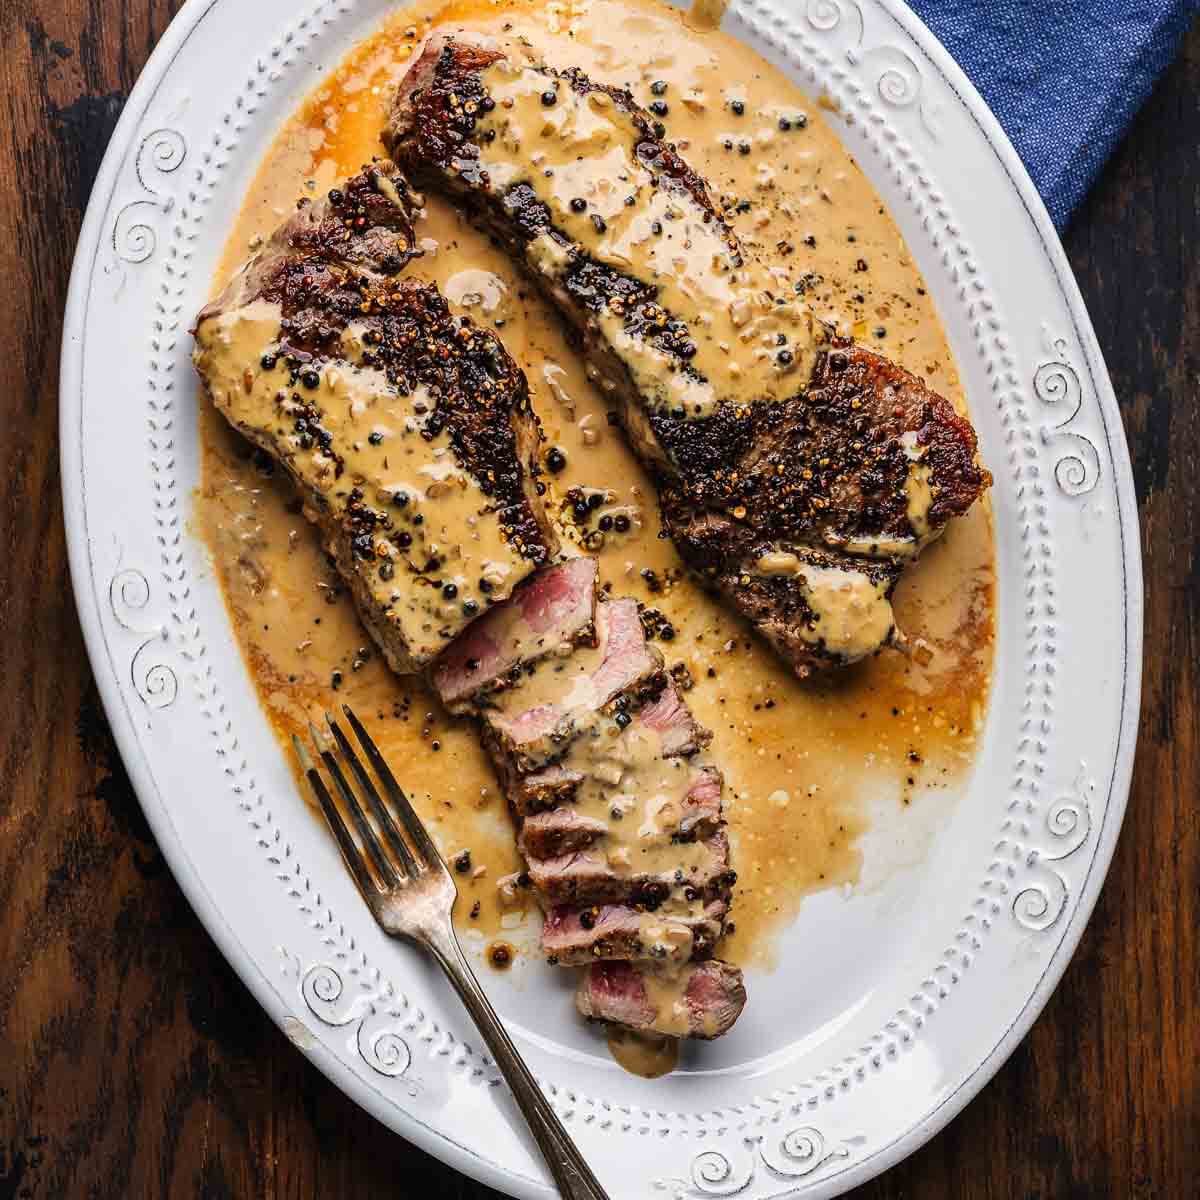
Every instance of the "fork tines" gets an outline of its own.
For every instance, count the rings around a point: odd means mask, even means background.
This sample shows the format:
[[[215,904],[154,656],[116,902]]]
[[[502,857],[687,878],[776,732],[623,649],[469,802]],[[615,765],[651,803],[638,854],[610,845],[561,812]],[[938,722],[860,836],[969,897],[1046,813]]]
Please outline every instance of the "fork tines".
[[[368,897],[431,870],[446,870],[438,849],[368,733],[348,705],[342,710],[391,804],[389,808],[346,735],[333,717],[326,713],[326,723],[338,755],[326,735],[310,722],[309,729],[315,747],[351,820],[349,825],[303,742],[294,734],[292,739],[296,756],[357,885]],[[357,793],[342,767],[338,753],[357,784]],[[392,814],[394,809],[407,836],[407,841]]]

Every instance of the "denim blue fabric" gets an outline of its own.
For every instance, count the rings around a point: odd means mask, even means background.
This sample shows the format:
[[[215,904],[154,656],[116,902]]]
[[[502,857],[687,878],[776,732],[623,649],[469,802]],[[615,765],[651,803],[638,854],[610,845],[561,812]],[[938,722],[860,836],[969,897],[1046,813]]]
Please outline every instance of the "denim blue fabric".
[[[911,6],[949,50],[989,104],[1021,156],[1056,225],[1062,230],[1160,75],[1173,58],[1200,5],[1200,0],[907,0]]]

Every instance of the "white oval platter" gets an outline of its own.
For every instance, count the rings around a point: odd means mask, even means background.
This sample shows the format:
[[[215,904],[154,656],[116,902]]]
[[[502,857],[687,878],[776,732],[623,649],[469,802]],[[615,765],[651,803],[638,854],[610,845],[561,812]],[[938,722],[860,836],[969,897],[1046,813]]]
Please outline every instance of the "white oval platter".
[[[961,71],[900,0],[732,0],[723,24],[842,111],[842,134],[897,219],[942,311],[995,483],[998,568],[997,660],[990,711],[974,776],[918,864],[870,890],[812,896],[780,943],[778,970],[748,977],[751,1005],[733,1033],[657,1082],[622,1074],[572,1012],[566,987],[538,964],[485,982],[557,1109],[615,1198],[836,1196],[921,1146],[974,1096],[1025,1034],[1064,970],[1102,885],[1126,803],[1139,705],[1142,591],[1134,494],[1118,410],[1086,313],[1051,223],[1007,139]],[[170,865],[207,928],[268,1013],[333,1081],[384,1123],[466,1173],[522,1198],[551,1194],[528,1137],[454,998],[422,957],[378,933],[341,866],[333,844],[298,795],[243,666],[206,553],[188,527],[200,462],[188,324],[205,297],[227,232],[272,134],[328,68],[396,6],[386,0],[189,0],[162,40],[127,105],[96,183],[75,261],[63,349],[60,439],[73,582],[96,678],[131,777]]]

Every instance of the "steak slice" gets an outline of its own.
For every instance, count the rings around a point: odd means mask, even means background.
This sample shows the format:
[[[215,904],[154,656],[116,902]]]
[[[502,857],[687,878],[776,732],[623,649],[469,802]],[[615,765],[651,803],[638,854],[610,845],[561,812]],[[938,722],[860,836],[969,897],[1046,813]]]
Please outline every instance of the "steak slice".
[[[431,673],[431,681],[445,705],[453,712],[468,712],[472,701],[488,688],[500,686],[512,668],[530,665],[555,652],[593,638],[596,603],[597,563],[591,557],[578,557],[538,572],[513,594],[513,602],[500,605],[474,623],[441,654]]]
[[[283,466],[301,490],[307,516],[317,524],[367,626],[397,673],[420,672],[484,610],[507,597],[557,551],[557,537],[536,492],[538,429],[524,376],[494,336],[451,312],[435,288],[401,276],[416,251],[407,183],[389,164],[371,166],[315,204],[306,200],[196,320],[194,361],[209,397],[231,424]]]
[[[725,1034],[737,1019],[745,1005],[746,995],[740,970],[727,963],[713,959],[688,965],[674,978],[640,969],[629,962],[598,962],[588,968],[575,995],[578,1009],[586,1018],[618,1024],[637,1031],[675,1037],[714,1039]]]
[[[722,831],[705,839],[671,844],[671,867],[646,867],[641,859],[655,853],[661,844],[649,838],[644,849],[631,851],[627,862],[601,847],[592,847],[544,859],[527,858],[527,872],[535,888],[549,903],[583,905],[630,901],[653,906],[660,904],[673,895],[685,895],[688,900],[711,899],[726,893],[736,878],[729,868],[728,839]]]
[[[727,902],[719,898],[697,910],[676,915],[636,908],[628,905],[608,905],[577,908],[558,906],[548,912],[543,926],[542,947],[549,959],[557,965],[579,966],[603,959],[654,962],[661,965],[677,966],[709,955],[722,935]]]
[[[586,804],[590,799],[584,786],[591,777],[582,770],[556,764],[517,781],[509,795],[515,814],[522,822],[522,840],[528,845],[533,838],[529,853],[542,857],[591,844],[597,837],[584,838],[583,829],[593,830],[599,824],[608,829],[609,823],[581,815],[559,805],[570,806],[582,796]],[[658,829],[673,837],[686,839],[698,833],[709,833],[722,824],[721,801],[723,782],[720,772],[712,764],[688,762],[678,783],[666,790],[653,790],[648,798],[654,800],[653,820]],[[622,796],[622,817],[637,806],[623,800],[631,794],[614,788],[614,795]],[[567,841],[557,840],[561,831]]]
[[[560,70],[533,60],[520,45],[484,46],[461,35],[433,35],[400,83],[384,141],[416,180],[463,201],[554,302],[583,345],[592,375],[615,402],[627,437],[656,480],[665,529],[690,567],[767,638],[799,675],[864,658],[897,637],[889,595],[905,566],[991,483],[978,463],[974,430],[951,406],[903,369],[860,346],[832,341],[796,298],[783,263],[760,262],[745,251],[710,200],[705,186],[624,90],[595,84],[576,69]]]
[[[524,665],[512,676],[509,688],[486,695],[479,708],[486,727],[485,737],[504,778],[523,775],[561,757],[572,740],[610,704],[646,689],[659,690],[665,681],[660,654],[646,642],[635,600],[621,599],[596,606],[596,645],[579,647],[568,657],[552,656]]]
[[[608,822],[581,814],[567,807],[537,813],[523,819],[517,841],[520,852],[528,859],[549,859],[586,849],[605,836],[609,828]]]

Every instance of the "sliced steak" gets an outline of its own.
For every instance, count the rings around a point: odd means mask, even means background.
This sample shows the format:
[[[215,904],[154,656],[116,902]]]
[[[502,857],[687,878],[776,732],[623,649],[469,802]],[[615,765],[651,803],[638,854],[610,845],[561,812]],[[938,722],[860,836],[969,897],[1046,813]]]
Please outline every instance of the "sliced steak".
[[[646,642],[635,600],[621,599],[596,606],[596,645],[579,647],[569,657],[550,656],[525,665],[512,675],[508,688],[486,695],[480,706],[489,745],[505,776],[524,775],[562,756],[571,741],[613,701],[642,694],[643,689],[661,690],[665,680],[660,654]]]
[[[634,708],[627,699],[616,711],[595,713],[589,721],[577,720],[574,739],[568,744],[560,761],[522,777],[509,759],[502,768],[512,781],[508,794],[518,817],[527,818],[556,806],[589,799],[586,784],[605,787],[611,795],[642,794],[661,798],[655,821],[668,833],[688,835],[698,827],[711,827],[719,823],[722,779],[715,767],[695,761],[695,756],[712,735],[698,724],[670,680],[661,683],[661,692]]]
[[[397,673],[420,672],[489,605],[503,600],[557,551],[557,537],[536,492],[538,431],[524,376],[494,336],[451,312],[435,288],[401,277],[416,251],[407,183],[388,163],[369,168],[316,203],[301,201],[295,213],[196,320],[194,361],[208,395],[231,424],[280,463],[299,486],[307,514],[319,527],[369,629]]]
[[[903,568],[991,483],[979,464],[972,426],[914,376],[861,346],[833,342],[796,297],[783,264],[753,259],[712,204],[704,183],[667,143],[627,91],[595,84],[579,71],[535,62],[521,45],[484,46],[464,36],[433,35],[401,81],[384,141],[418,181],[463,201],[550,297],[581,341],[594,378],[616,403],[626,435],[657,481],[664,527],[689,565],[764,635],[800,675],[869,656],[896,636],[890,594]]]
[[[548,912],[543,926],[542,947],[549,959],[559,966],[578,966],[605,959],[653,962],[657,964],[677,966],[709,955],[722,935],[727,903],[719,898],[696,910],[675,915],[623,905],[608,905],[577,908],[558,906]]]
[[[549,903],[583,905],[630,901],[654,906],[674,895],[692,900],[713,899],[727,892],[737,878],[729,868],[728,841],[723,831],[702,840],[671,843],[669,853],[663,855],[661,839],[634,839],[633,848],[623,847],[624,853],[603,847],[591,847],[544,859],[527,858],[528,874],[535,888]],[[673,865],[663,866],[658,860],[669,857]]]
[[[551,859],[588,848],[608,834],[609,822],[583,815],[568,807],[562,807],[528,816],[521,823],[517,841],[520,852],[528,859]]]
[[[675,1037],[711,1039],[724,1035],[737,1019],[745,1005],[746,995],[740,970],[717,959],[691,964],[674,977],[656,974],[627,962],[601,962],[593,964],[586,972],[576,994],[577,1008],[587,1018],[618,1024],[637,1031]]]
[[[527,666],[550,655],[594,638],[597,568],[594,558],[580,556],[538,572],[515,592],[511,602],[499,606],[475,622],[441,654],[431,673],[431,681],[446,706],[456,712],[469,711],[471,701],[490,687],[499,686],[512,669]]]

